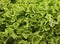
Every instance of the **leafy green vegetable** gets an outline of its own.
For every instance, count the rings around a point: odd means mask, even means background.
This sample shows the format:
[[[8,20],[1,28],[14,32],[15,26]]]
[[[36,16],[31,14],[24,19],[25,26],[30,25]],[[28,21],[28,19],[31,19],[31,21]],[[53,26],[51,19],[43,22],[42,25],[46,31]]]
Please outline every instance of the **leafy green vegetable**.
[[[0,0],[0,44],[60,44],[60,0]]]

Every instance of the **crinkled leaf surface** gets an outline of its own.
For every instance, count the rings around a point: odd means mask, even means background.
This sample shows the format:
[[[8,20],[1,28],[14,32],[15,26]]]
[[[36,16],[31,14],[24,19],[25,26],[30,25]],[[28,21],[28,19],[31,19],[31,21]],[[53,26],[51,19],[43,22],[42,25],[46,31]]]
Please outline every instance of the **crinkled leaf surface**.
[[[0,44],[60,44],[60,0],[0,0]]]

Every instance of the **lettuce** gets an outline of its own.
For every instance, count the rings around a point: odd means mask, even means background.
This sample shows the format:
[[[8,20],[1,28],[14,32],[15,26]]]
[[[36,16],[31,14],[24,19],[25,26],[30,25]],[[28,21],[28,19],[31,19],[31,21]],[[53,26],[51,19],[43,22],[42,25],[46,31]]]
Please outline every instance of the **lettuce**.
[[[60,0],[0,0],[0,44],[60,44]]]

